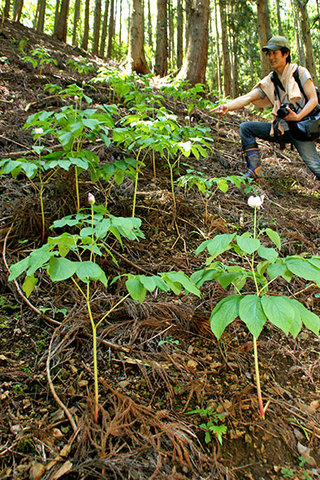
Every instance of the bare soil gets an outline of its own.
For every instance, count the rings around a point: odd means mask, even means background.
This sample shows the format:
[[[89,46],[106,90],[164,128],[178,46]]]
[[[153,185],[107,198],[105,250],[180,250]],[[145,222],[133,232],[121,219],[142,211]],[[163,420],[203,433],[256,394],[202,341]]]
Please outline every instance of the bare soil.
[[[232,323],[218,342],[209,328],[210,313],[215,304],[229,292],[213,282],[207,287],[201,299],[192,296],[150,295],[142,305],[128,299],[100,326],[98,347],[100,394],[100,414],[98,424],[93,421],[92,338],[84,302],[69,282],[52,284],[42,272],[35,292],[27,301],[18,283],[8,282],[8,266],[27,255],[32,248],[40,246],[41,228],[40,208],[34,190],[20,174],[16,179],[0,176],[0,236],[2,255],[0,266],[0,477],[4,479],[108,479],[231,480],[320,479],[320,341],[309,330],[303,330],[295,340],[269,324],[258,339],[263,397],[268,407],[265,420],[259,417],[254,377],[252,338],[240,320]],[[193,254],[200,242],[219,233],[244,231],[251,226],[252,213],[243,190],[231,186],[227,193],[218,192],[209,204],[209,216],[205,218],[203,201],[195,190],[177,192],[177,209],[174,213],[168,169],[160,165],[154,178],[151,160],[147,162],[139,181],[136,214],[142,220],[143,240],[114,247],[118,268],[106,257],[104,267],[110,276],[125,273],[154,273],[180,269],[189,275],[203,264],[204,257]],[[0,158],[28,157],[33,143],[31,132],[22,128],[29,115],[40,110],[60,109],[62,102],[44,92],[44,84],[53,83],[63,86],[85,83],[90,77],[66,69],[67,58],[86,54],[14,23],[6,22],[1,34],[0,55]],[[264,208],[259,215],[260,225],[273,227],[281,234],[284,255],[306,252],[318,255],[320,243],[319,207],[320,190],[316,180],[290,148],[283,151],[264,143],[262,147],[265,180],[261,188],[265,195]],[[211,176],[233,175],[244,170],[238,133],[239,122],[252,117],[247,111],[229,115],[219,122],[206,112],[195,110],[192,121],[210,126],[214,148],[207,159],[188,158],[188,163]],[[63,174],[44,191],[48,227],[54,220],[75,211],[72,175]],[[292,296],[320,315],[319,288],[297,279],[289,284],[278,282],[275,293]],[[132,180],[128,180],[111,191],[108,207],[113,215],[130,216],[133,191]],[[122,282],[107,293],[97,285],[92,310],[97,319],[126,293]],[[221,422],[228,428],[220,445],[215,435],[206,443],[204,430],[200,425],[211,419],[191,411],[211,409],[223,415]],[[39,45],[45,46],[57,60],[58,66],[46,65],[41,73],[23,61],[24,53]],[[84,205],[88,191],[95,193],[98,203],[104,201],[102,189],[83,174],[80,186]],[[95,106],[109,101],[110,92],[107,86],[85,87]],[[99,144],[92,147],[105,163],[122,156],[122,151],[113,146],[107,148]],[[187,111],[185,105],[168,100],[168,105],[184,121]],[[98,67],[103,61],[90,58]]]

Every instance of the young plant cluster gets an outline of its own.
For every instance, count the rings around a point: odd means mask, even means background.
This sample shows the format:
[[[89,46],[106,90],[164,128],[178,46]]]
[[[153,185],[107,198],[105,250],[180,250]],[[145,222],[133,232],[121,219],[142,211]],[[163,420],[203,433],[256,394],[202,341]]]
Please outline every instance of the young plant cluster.
[[[36,272],[44,271],[52,282],[70,281],[84,299],[92,331],[95,403],[94,419],[98,423],[99,407],[97,346],[97,328],[129,295],[134,301],[143,302],[148,294],[156,291],[169,292],[178,295],[184,290],[186,294],[201,295],[200,290],[205,282],[218,282],[225,288],[232,287],[234,291],[215,306],[211,314],[211,327],[218,340],[229,324],[239,317],[253,336],[256,378],[260,413],[263,418],[267,407],[263,403],[260,383],[257,340],[267,320],[286,333],[296,337],[303,325],[318,335],[320,326],[320,319],[295,299],[272,294],[272,287],[279,277],[289,282],[294,275],[320,285],[320,256],[292,256],[280,257],[281,241],[278,233],[269,228],[258,230],[257,211],[262,206],[263,198],[250,196],[249,205],[254,209],[253,230],[239,235],[235,233],[217,235],[198,246],[196,254],[208,252],[205,268],[194,272],[190,278],[182,271],[172,271],[151,275],[123,274],[127,291],[110,310],[97,319],[93,316],[91,307],[95,286],[107,289],[120,278],[109,278],[100,260],[105,253],[116,263],[111,244],[138,241],[143,237],[140,219],[135,217],[137,189],[139,175],[147,160],[151,160],[155,176],[157,161],[167,166],[170,176],[173,205],[176,209],[175,176],[180,167],[181,160],[193,156],[197,159],[208,156],[211,141],[209,129],[201,126],[182,125],[178,118],[164,106],[163,95],[171,95],[176,101],[187,102],[187,110],[190,115],[197,104],[205,107],[208,102],[197,95],[204,94],[200,85],[188,90],[185,85],[166,87],[155,94],[149,77],[128,76],[114,70],[101,69],[98,75],[91,83],[91,88],[100,83],[109,84],[111,94],[108,103],[91,109],[92,100],[84,93],[84,86],[70,85],[64,88],[48,84],[47,91],[60,97],[67,104],[57,111],[41,111],[29,117],[24,128],[32,129],[34,141],[32,156],[15,160],[8,158],[0,160],[0,174],[25,175],[39,195],[42,223],[42,246],[34,250],[25,258],[11,267],[10,281],[25,273],[23,288],[28,297],[39,282]],[[56,220],[51,228],[65,230],[59,235],[46,237],[44,191],[49,182],[53,181],[57,170],[74,171],[75,199],[75,211],[73,215]],[[209,203],[217,191],[226,192],[231,184],[241,187],[245,180],[235,176],[220,178],[210,178],[190,168],[186,174],[178,178],[178,186],[188,188],[196,186],[203,197],[207,218]],[[134,182],[134,194],[132,204],[132,216],[128,218],[112,216],[107,207],[107,199],[114,184],[120,185],[128,175]],[[79,179],[84,171],[90,174],[91,182],[102,186],[105,196],[104,205],[96,205],[94,196],[90,193],[85,208],[81,202],[81,190]],[[99,142],[108,148],[112,142],[126,150],[127,154],[111,163],[103,163],[90,147]],[[226,426],[220,424],[220,418],[210,413],[208,422],[201,425],[208,443],[213,432],[221,443]],[[116,104],[122,102],[130,112],[122,117]],[[60,147],[51,150],[49,140]],[[233,252],[224,261],[221,256]]]

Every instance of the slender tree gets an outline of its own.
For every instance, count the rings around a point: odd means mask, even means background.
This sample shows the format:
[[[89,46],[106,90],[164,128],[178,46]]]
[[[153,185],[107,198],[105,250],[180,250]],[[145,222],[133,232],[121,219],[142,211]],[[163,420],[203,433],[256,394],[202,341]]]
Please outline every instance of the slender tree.
[[[80,16],[81,0],[75,0],[74,9],[73,29],[72,41],[72,45],[74,46],[78,46],[78,27]]]
[[[153,45],[152,30],[152,24],[151,5],[151,1],[149,0],[147,0],[147,13],[148,11],[147,18],[148,18],[147,25],[147,30],[148,36],[147,34],[148,41],[148,45],[149,45],[151,49],[153,49]]]
[[[44,29],[45,17],[46,1],[44,0],[38,0],[37,3],[36,13],[34,19],[33,24],[33,28],[39,33],[43,33]]]
[[[157,0],[157,20],[156,41],[155,64],[155,73],[161,77],[167,76],[168,60],[168,45],[167,22],[167,0]]]
[[[14,0],[14,5],[13,20],[19,23],[21,18],[22,11],[24,2],[24,0]]]
[[[308,14],[307,9],[308,0],[297,0],[298,5],[300,13],[300,17],[302,36],[304,46],[306,62],[306,66],[308,69],[312,77],[315,84],[318,84],[317,74],[315,66],[314,54],[313,47],[311,39],[310,26]]]
[[[227,10],[226,0],[220,0],[219,5],[221,25],[221,37],[222,49],[223,71],[223,92],[225,96],[231,96],[231,71],[230,50],[228,44],[228,42],[227,13],[226,8]]]
[[[209,13],[209,0],[192,0],[190,10],[186,12],[187,17],[188,33],[189,37],[187,41],[187,48],[185,58],[182,67],[176,78],[189,81],[192,86],[198,83],[205,83],[205,79],[208,54],[208,35]]]
[[[110,0],[109,24],[108,33],[108,40],[107,53],[107,57],[110,58],[112,57],[112,47],[114,38],[115,22],[115,5],[114,0]]]
[[[130,12],[128,52],[124,65],[125,69],[128,73],[135,72],[143,74],[149,73],[149,68],[145,59],[144,46],[144,30],[143,11],[142,0],[130,0]]]
[[[283,32],[281,18],[281,9],[280,0],[276,0],[276,5],[277,19],[278,31],[279,35],[283,36]]]
[[[105,4],[103,18],[102,28],[101,39],[100,44],[99,55],[103,58],[105,54],[105,48],[106,40],[108,25],[108,20],[109,4],[109,0],[105,0]]]
[[[100,37],[101,17],[101,0],[95,0],[94,18],[93,29],[93,37],[92,52],[94,55],[98,55]]]
[[[83,49],[87,51],[88,50],[89,30],[90,10],[90,0],[86,0],[85,5],[85,12],[84,25],[84,29],[81,46]]]
[[[66,41],[67,35],[67,24],[69,8],[69,0],[61,0],[60,8],[58,14],[57,21],[55,25],[54,37],[61,41]]]
[[[9,18],[10,14],[10,12],[11,0],[5,0],[5,3],[3,12],[4,18]]]
[[[177,68],[180,69],[182,65],[183,59],[183,7],[182,0],[177,0],[177,53]]]
[[[261,70],[261,76],[264,77],[269,73],[270,69],[269,63],[265,54],[261,51],[262,47],[266,45],[268,41],[268,32],[270,32],[270,26],[267,25],[269,17],[269,14],[267,10],[268,6],[267,0],[257,0],[257,13],[258,31],[258,35],[260,48]]]

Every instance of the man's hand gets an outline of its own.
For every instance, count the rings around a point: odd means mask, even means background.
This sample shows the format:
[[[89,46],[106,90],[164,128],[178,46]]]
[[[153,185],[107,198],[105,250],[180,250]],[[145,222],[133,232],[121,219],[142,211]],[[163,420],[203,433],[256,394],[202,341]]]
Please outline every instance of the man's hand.
[[[228,111],[228,108],[226,104],[221,104],[213,109],[212,112],[213,112],[217,113],[220,117],[224,116]]]
[[[284,118],[284,120],[289,121],[300,121],[302,116],[296,113],[288,107],[286,107],[289,112]]]

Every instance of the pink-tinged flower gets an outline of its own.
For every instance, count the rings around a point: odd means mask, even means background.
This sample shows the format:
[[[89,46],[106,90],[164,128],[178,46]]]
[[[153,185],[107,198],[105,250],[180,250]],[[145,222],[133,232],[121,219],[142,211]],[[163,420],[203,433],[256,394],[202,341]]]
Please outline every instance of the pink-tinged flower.
[[[254,208],[258,208],[262,207],[262,206],[264,199],[264,195],[260,195],[262,196],[250,196],[248,199],[248,204],[249,206]]]
[[[40,135],[43,134],[43,129],[41,128],[35,128],[35,134],[36,134]]]
[[[95,198],[93,194],[89,193],[88,194],[88,202],[90,205],[94,205],[95,203]]]

